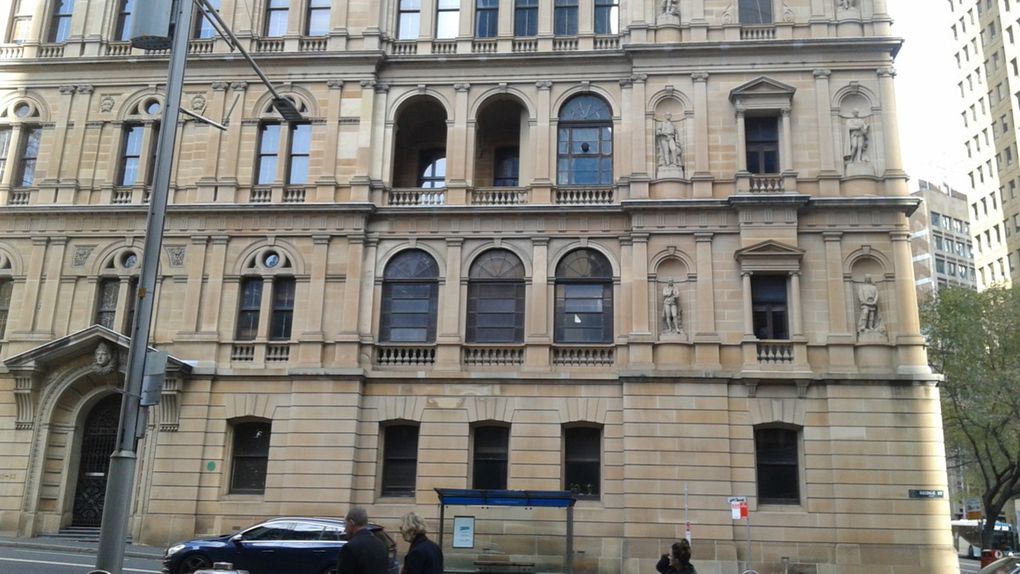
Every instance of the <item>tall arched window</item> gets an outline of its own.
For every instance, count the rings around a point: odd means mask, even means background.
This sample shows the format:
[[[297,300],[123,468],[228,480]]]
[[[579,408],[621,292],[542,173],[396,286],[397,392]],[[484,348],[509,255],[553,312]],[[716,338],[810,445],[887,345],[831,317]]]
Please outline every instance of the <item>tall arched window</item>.
[[[556,290],[555,343],[590,344],[611,343],[613,335],[613,278],[611,265],[603,255],[592,249],[577,249],[567,254],[559,263],[556,270]]]
[[[469,275],[467,310],[467,343],[523,343],[524,317],[524,266],[517,256],[505,249],[494,249],[485,252],[472,264]]]
[[[612,130],[612,112],[606,102],[597,96],[588,93],[571,98],[560,110],[558,128],[557,185],[611,185],[613,181]]]
[[[381,342],[404,343],[433,343],[435,339],[438,298],[438,267],[434,259],[424,251],[413,249],[397,254],[387,265],[384,272],[380,325],[380,338]]]
[[[243,271],[239,288],[238,309],[235,333],[235,341],[249,341],[263,338],[272,341],[288,341],[291,337],[295,300],[296,284],[293,265],[290,258],[284,252],[272,247],[268,247],[258,251],[250,256]],[[268,305],[263,304],[263,294],[269,294]],[[268,323],[263,321],[264,309],[269,315]]]

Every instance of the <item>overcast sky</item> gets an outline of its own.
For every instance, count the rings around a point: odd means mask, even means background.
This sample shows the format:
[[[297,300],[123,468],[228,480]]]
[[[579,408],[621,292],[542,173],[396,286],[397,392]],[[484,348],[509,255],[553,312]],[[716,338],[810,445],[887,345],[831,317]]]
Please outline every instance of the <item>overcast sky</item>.
[[[947,182],[961,191],[967,191],[966,171],[962,134],[963,127],[959,114],[960,105],[953,54],[953,41],[949,27],[949,9],[946,2],[934,0],[888,0],[888,9],[895,21],[893,29],[894,34],[906,40],[896,62],[897,76],[896,80],[899,123],[905,166],[912,180],[925,179],[936,183]]]

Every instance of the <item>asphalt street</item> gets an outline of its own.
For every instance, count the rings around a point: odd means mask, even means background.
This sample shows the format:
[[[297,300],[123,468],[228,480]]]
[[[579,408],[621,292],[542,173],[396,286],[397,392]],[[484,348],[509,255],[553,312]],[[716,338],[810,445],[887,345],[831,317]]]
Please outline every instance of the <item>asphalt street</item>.
[[[11,547],[0,547],[0,574],[85,574],[94,568],[95,562],[94,554]],[[125,574],[158,574],[162,571],[159,559],[129,558],[125,558]]]

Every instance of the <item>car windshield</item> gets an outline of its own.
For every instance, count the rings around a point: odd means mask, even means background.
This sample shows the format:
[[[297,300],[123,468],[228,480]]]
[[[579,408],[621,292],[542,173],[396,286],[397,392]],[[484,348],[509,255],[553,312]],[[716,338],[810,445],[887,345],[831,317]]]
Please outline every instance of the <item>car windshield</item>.
[[[995,562],[985,568],[980,570],[978,574],[1012,574],[1020,565],[1020,557],[1012,557]]]

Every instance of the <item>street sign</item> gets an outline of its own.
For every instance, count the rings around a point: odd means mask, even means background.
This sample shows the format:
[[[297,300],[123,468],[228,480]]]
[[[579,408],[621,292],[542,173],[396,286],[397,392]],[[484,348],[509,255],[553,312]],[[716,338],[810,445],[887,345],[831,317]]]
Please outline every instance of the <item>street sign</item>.
[[[908,491],[910,499],[926,499],[935,498],[939,499],[944,498],[944,490],[924,489],[911,489]]]
[[[748,519],[749,515],[748,510],[747,497],[741,496],[736,496],[734,497],[729,497],[728,500],[731,510],[731,518],[734,520]]]
[[[966,519],[975,520],[983,518],[983,509],[982,500],[976,496],[972,498],[968,498],[964,500],[964,510]]]

